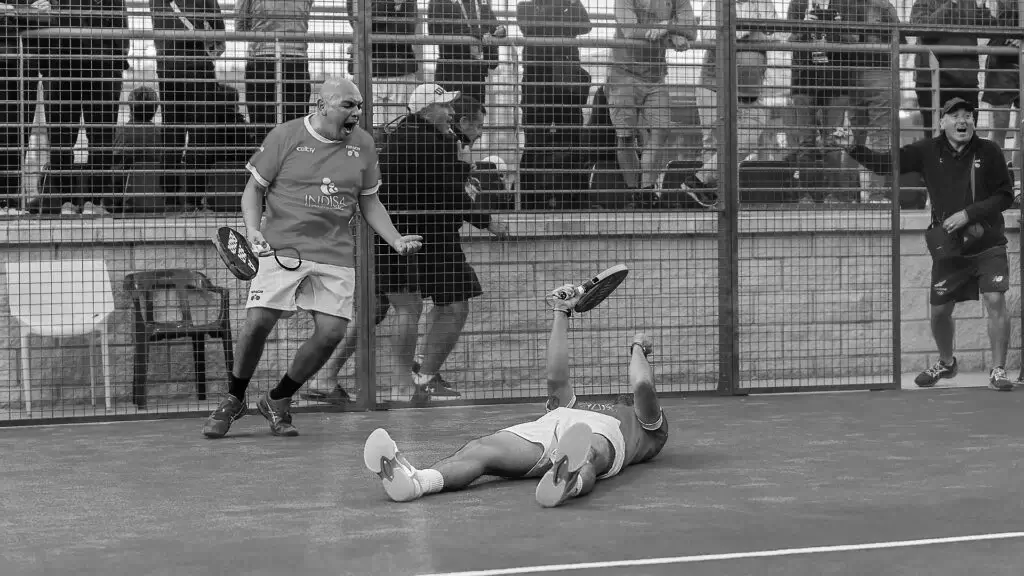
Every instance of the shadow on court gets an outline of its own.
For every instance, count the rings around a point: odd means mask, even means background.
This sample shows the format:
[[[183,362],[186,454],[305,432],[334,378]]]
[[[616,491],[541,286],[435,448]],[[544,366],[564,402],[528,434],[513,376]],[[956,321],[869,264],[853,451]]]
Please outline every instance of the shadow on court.
[[[0,429],[0,503],[0,575],[335,575],[418,574],[735,553],[1024,531],[1024,425],[1024,394],[971,389],[667,400],[672,435],[660,458],[599,484],[592,495],[555,510],[541,510],[533,501],[534,481],[496,482],[403,505],[387,502],[377,479],[362,467],[362,441],[375,427],[386,426],[413,463],[423,468],[475,436],[539,416],[541,404],[339,414],[298,414],[295,421],[303,436],[288,439],[271,437],[261,416],[248,416],[234,424],[235,436],[211,442],[200,435],[201,419]],[[811,575],[830,574],[1019,574],[1024,561],[1024,539],[653,566],[635,566],[573,571],[577,574]]]

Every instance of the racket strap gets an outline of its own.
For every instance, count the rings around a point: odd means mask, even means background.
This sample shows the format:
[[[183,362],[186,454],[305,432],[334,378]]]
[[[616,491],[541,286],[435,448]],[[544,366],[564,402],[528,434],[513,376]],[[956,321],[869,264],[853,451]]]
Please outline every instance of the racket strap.
[[[640,346],[646,359],[649,355],[649,350],[645,347],[639,342],[632,342],[629,346],[629,355],[632,356],[634,346]]]
[[[565,308],[551,307],[553,308],[550,310],[557,312],[561,312],[565,314],[567,318],[571,318],[572,316],[572,309],[571,307]]]

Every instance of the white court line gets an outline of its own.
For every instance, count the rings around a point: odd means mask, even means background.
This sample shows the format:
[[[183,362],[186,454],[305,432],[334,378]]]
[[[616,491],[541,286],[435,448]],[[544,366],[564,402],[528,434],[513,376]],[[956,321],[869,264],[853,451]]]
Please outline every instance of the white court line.
[[[745,552],[615,561],[594,562],[556,565],[547,565],[500,569],[426,574],[419,576],[498,576],[541,573],[549,572],[626,567],[677,564],[784,556],[900,548],[942,544],[1024,538],[1024,532],[1010,532],[967,536],[872,543]]]

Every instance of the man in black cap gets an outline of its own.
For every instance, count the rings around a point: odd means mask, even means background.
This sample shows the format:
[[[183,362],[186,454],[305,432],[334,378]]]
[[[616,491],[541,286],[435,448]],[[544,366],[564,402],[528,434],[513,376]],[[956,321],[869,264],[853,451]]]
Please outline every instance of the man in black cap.
[[[919,172],[923,175],[931,205],[932,222],[928,229],[943,226],[957,248],[952,255],[940,257],[933,254],[930,300],[931,306],[931,328],[939,353],[938,361],[914,380],[919,387],[932,387],[939,379],[955,377],[958,370],[954,349],[955,324],[952,316],[956,302],[978,300],[981,293],[986,308],[993,366],[989,375],[989,388],[1008,392],[1014,388],[1004,369],[1010,335],[1010,317],[1005,298],[1009,285],[1009,268],[1006,247],[1007,241],[1002,212],[1011,207],[1013,200],[1013,184],[1000,145],[975,135],[974,106],[961,98],[952,98],[945,103],[941,111],[940,134],[933,138],[921,140],[901,148],[899,152],[900,173]],[[859,145],[845,146],[850,155],[867,168],[879,174],[892,173],[891,152],[876,152]]]

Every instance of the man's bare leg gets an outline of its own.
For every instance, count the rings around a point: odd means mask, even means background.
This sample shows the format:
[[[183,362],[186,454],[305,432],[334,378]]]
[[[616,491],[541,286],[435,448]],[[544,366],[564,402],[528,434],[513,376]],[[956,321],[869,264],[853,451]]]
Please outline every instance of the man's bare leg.
[[[454,454],[427,469],[417,470],[405,457],[385,430],[377,429],[368,438],[364,447],[364,462],[367,468],[381,477],[386,492],[391,499],[397,501],[410,501],[432,493],[461,490],[485,474],[508,478],[522,478],[542,459],[544,452],[542,447],[507,431],[502,431],[470,441]]]
[[[357,322],[351,322],[342,341],[322,371],[329,391],[309,390],[304,397],[310,400],[338,404],[347,403],[350,399],[350,395],[342,386],[339,377],[340,372],[357,349],[359,333],[359,327]],[[375,324],[379,325],[385,319],[391,304],[386,295],[378,295],[375,299]],[[358,393],[359,389],[357,387],[353,392]]]
[[[423,307],[422,298],[418,293],[395,293],[387,294],[395,313],[395,325],[390,340],[389,370],[391,372],[386,379],[386,387],[393,399],[405,399],[413,397],[416,391],[411,370],[414,358],[418,334],[418,326]]]

